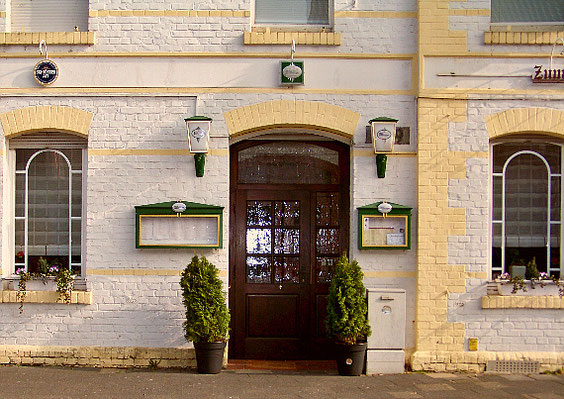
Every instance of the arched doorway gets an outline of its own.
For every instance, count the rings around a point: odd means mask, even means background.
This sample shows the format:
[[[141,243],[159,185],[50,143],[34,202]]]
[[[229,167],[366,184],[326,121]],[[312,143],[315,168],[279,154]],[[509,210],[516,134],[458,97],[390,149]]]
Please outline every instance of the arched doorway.
[[[230,254],[230,304],[232,312],[232,328],[230,346],[230,358],[267,359],[314,359],[331,358],[332,354],[324,327],[326,296],[336,260],[341,253],[348,250],[349,230],[349,146],[331,141],[257,141],[240,142],[231,147]]]

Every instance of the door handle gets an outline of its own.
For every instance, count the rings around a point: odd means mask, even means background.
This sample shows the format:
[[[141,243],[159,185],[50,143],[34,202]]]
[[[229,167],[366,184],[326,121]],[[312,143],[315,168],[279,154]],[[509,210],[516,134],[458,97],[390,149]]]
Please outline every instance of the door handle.
[[[281,291],[282,289],[282,285],[280,283],[279,288]]]

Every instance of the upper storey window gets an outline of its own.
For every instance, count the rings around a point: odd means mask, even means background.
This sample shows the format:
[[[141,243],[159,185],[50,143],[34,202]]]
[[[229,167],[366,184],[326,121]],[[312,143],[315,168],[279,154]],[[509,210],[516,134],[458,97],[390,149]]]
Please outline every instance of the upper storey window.
[[[498,23],[527,24],[552,24],[564,22],[564,0],[491,0],[491,23]]]
[[[83,32],[88,31],[88,24],[89,0],[11,0],[11,32],[71,32],[77,30]]]
[[[330,18],[331,0],[255,0],[255,24],[262,25],[284,25],[289,26],[293,25],[326,26],[330,24]]]

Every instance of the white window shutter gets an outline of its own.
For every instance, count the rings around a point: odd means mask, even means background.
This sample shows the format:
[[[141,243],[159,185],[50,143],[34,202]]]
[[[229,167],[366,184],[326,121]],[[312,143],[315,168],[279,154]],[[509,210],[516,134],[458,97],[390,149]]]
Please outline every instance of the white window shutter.
[[[89,5],[88,0],[12,0],[10,9],[11,13],[11,32],[73,32],[76,25],[79,31],[88,31],[88,17]]]

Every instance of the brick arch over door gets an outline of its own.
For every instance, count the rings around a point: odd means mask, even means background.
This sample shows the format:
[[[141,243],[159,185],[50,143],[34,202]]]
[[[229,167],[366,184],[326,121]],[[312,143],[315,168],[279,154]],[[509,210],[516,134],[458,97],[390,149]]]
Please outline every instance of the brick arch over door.
[[[564,138],[564,111],[560,110],[545,108],[516,108],[490,115],[486,119],[486,124],[490,139],[493,139],[507,135],[518,133],[541,133]]]
[[[0,114],[0,121],[6,138],[12,138],[22,134],[44,131],[54,131],[72,134],[87,138],[93,116],[92,113],[75,108],[63,106],[38,106],[22,108]]]
[[[264,102],[243,107],[224,113],[230,139],[240,139],[261,131],[272,129],[299,128],[315,131],[330,138],[352,141],[358,123],[361,115],[345,108],[320,102],[291,100],[275,100],[277,101]]]

